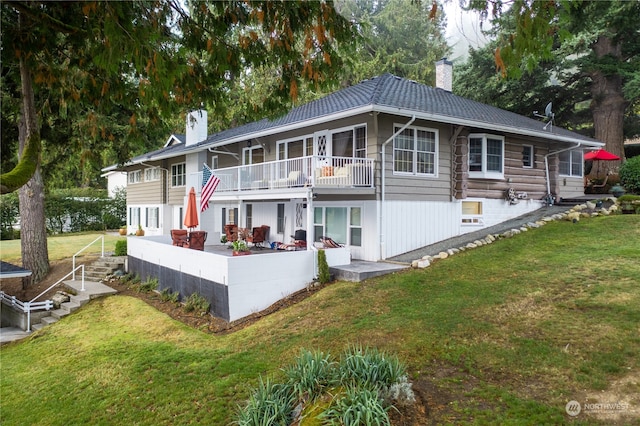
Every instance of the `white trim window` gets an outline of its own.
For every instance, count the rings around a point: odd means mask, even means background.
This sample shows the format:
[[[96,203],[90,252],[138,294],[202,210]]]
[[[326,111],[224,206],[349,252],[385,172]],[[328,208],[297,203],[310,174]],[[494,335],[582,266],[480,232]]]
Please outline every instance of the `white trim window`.
[[[186,185],[186,163],[178,163],[171,166],[171,187],[182,187]]]
[[[134,171],[130,171],[127,173],[128,179],[128,184],[134,184],[141,183],[142,181],[142,171],[140,170],[136,170]]]
[[[352,127],[332,130],[331,133],[331,155],[336,157],[359,158],[366,158],[366,149],[367,133],[366,124]]]
[[[157,167],[152,167],[154,168],[146,168],[145,171],[145,176],[144,178],[145,182],[157,181],[161,179],[161,169]]]
[[[483,203],[480,201],[462,201],[461,206],[462,214],[461,221],[462,225],[483,225]]]
[[[141,211],[140,207],[129,207],[129,225],[133,227],[137,227],[141,224],[140,219],[140,215]]]
[[[483,134],[470,134],[468,138],[469,142],[469,178],[495,179],[504,179],[504,137],[495,135]]]
[[[146,210],[146,227],[155,229],[159,228],[159,207],[147,207]]]
[[[523,169],[524,168],[533,168],[534,164],[534,150],[532,145],[523,145],[522,154]]]
[[[582,164],[583,166],[583,152],[579,150],[572,150],[559,153],[559,175],[565,176],[582,177],[583,175]]]
[[[316,207],[314,210],[314,241],[319,241],[321,237],[326,236],[331,238],[340,244],[357,247],[362,246],[362,207]]]
[[[393,170],[395,174],[402,174],[418,176],[429,176],[434,177],[437,175],[438,157],[438,130],[411,126],[406,128],[398,135],[394,138],[393,145]],[[401,129],[401,125],[394,125],[394,133]]]

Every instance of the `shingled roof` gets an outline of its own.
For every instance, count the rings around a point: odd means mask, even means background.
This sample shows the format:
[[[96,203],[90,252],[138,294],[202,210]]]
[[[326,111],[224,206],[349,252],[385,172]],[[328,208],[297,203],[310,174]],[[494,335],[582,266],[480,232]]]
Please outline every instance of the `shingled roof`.
[[[554,126],[549,126],[545,130],[543,122],[455,95],[442,89],[428,86],[389,74],[385,74],[359,83],[293,109],[282,117],[272,120],[265,119],[236,127],[211,135],[205,140],[189,147],[178,144],[134,158],[132,162],[163,158],[209,147],[218,146],[305,126],[311,121],[344,117],[370,111],[378,111],[403,116],[420,118],[443,123],[467,126],[480,131],[488,130],[514,134],[519,134],[567,143],[580,143],[589,147],[598,147],[603,145],[600,141]]]

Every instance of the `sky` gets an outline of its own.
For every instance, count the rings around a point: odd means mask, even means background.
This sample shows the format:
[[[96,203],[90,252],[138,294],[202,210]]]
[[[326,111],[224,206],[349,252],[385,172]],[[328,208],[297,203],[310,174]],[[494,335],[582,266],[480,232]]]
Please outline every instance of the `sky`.
[[[447,21],[446,35],[448,43],[452,46],[453,52],[449,60],[457,62],[464,62],[468,54],[469,45],[476,48],[488,43],[488,40],[481,32],[480,20],[479,13],[464,11],[459,7],[459,0],[450,0],[444,2],[443,6]],[[489,22],[483,22],[483,28],[489,28]]]

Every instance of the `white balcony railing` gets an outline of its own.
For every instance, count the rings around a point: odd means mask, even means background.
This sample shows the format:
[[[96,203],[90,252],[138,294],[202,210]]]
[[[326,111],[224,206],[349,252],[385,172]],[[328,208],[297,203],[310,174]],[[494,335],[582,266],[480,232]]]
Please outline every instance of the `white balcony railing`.
[[[215,192],[231,192],[236,191],[306,187],[340,188],[361,187],[373,187],[373,177],[374,161],[369,159],[346,157],[325,157],[310,156],[291,159],[213,170],[214,175],[221,180]],[[188,174],[187,181],[187,187],[193,186],[199,194],[202,182],[202,172]]]

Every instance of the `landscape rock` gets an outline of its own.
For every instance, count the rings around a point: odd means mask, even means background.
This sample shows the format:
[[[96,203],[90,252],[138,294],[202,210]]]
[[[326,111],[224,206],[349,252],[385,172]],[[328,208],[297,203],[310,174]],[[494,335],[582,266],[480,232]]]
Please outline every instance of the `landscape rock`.
[[[438,254],[438,257],[441,259],[445,259],[449,256],[448,253],[443,251]]]
[[[429,267],[431,263],[430,261],[425,259],[422,259],[417,261],[416,266],[418,268],[425,268]]]
[[[60,304],[65,303],[70,301],[70,295],[62,291],[58,291],[53,295],[51,299],[53,303],[55,309],[60,309]]]

